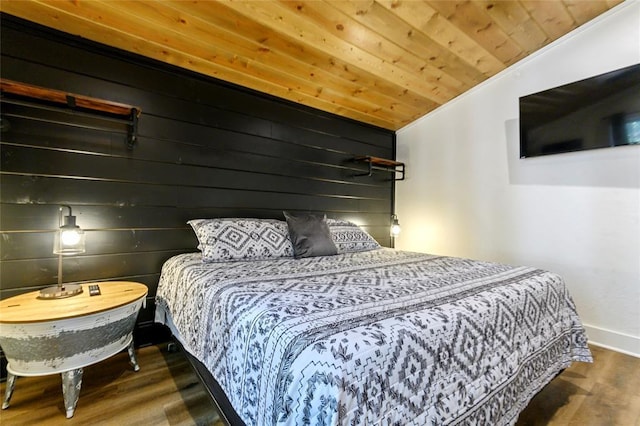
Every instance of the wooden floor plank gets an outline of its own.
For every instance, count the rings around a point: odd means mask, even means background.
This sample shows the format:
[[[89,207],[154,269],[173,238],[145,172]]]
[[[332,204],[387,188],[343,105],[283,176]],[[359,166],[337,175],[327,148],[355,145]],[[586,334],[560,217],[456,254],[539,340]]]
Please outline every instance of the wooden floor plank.
[[[516,426],[565,426],[569,425],[584,426],[640,426],[640,399],[637,394],[640,390],[640,359],[620,353],[591,345],[594,363],[575,363],[545,387],[530,403],[520,416]]]
[[[160,345],[138,349],[138,360],[141,370],[135,373],[129,365],[128,354],[124,352],[97,364],[85,368],[79,401],[73,419],[65,419],[60,375],[35,377],[18,377],[10,408],[0,412],[0,424],[5,425],[123,425],[204,425],[223,426],[216,409],[182,353],[168,351],[165,345]],[[0,390],[4,396],[5,383]]]
[[[141,348],[138,352],[140,372],[133,372],[128,363],[128,354],[122,353],[85,369],[80,398],[74,418],[65,420],[60,375],[18,378],[10,408],[0,412],[1,425],[140,425],[183,426],[202,425],[223,426],[213,403],[181,352],[168,352],[166,345]],[[544,388],[521,414],[516,426],[564,426],[569,425],[592,426],[610,425],[615,426],[640,426],[640,359],[598,347],[592,346],[595,363],[575,363]],[[5,385],[1,384],[0,390],[4,396]]]

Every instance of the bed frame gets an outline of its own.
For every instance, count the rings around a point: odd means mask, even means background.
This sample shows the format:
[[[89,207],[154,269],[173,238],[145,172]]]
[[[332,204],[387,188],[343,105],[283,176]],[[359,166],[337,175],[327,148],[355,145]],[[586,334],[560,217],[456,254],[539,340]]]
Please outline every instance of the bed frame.
[[[221,418],[228,426],[245,426],[245,424],[236,412],[219,384],[203,364],[199,360],[189,353],[175,337],[172,337],[172,343],[169,344],[168,350],[173,351],[181,351],[185,356],[201,383],[202,383],[221,416]]]

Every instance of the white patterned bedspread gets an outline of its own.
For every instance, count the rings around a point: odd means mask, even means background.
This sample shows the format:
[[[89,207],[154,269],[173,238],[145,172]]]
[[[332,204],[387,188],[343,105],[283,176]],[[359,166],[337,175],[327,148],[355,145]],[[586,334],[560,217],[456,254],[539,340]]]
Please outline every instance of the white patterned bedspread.
[[[156,321],[174,325],[185,348],[205,364],[222,387],[238,414],[249,425],[287,424],[292,425],[370,425],[513,424],[532,396],[572,361],[592,362],[586,336],[571,298],[560,276],[536,269],[384,249],[363,252],[302,259],[284,258],[269,260],[203,264],[199,253],[178,255],[165,263],[157,292]]]

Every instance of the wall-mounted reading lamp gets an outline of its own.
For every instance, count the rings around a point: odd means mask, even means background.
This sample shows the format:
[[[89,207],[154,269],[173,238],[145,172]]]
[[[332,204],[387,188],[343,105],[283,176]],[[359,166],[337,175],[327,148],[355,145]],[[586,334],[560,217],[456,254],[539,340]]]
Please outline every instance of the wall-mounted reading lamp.
[[[401,228],[398,220],[397,215],[393,214],[392,217],[392,223],[390,229],[390,236],[395,238],[396,237],[400,234],[401,230]]]
[[[76,223],[76,217],[72,215],[72,210],[70,206],[66,205],[61,205],[59,209],[59,228],[55,235],[53,253],[58,255],[58,285],[46,288],[41,290],[39,296],[41,298],[55,299],[73,296],[83,292],[81,285],[75,284],[63,284],[62,279],[62,256],[74,255],[85,252],[85,236],[84,232]],[[64,217],[62,213],[64,208],[68,209],[69,214]]]

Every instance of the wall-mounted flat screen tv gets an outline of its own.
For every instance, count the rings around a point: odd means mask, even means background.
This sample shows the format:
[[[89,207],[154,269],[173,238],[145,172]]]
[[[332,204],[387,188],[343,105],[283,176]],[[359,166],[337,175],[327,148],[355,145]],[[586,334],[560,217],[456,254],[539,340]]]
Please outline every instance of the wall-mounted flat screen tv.
[[[628,67],[519,98],[520,122],[520,158],[626,145],[640,144],[640,63]]]

